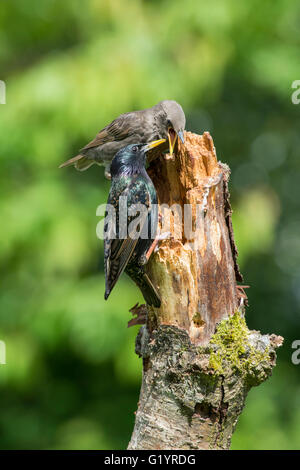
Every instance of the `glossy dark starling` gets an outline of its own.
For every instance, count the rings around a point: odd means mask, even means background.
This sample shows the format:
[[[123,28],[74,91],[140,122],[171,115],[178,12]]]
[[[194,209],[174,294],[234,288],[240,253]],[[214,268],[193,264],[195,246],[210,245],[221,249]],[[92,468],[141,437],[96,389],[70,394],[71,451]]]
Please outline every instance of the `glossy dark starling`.
[[[74,165],[76,169],[81,171],[85,170],[95,163],[105,166],[105,173],[106,177],[110,178],[110,165],[114,156],[121,148],[137,142],[142,143],[147,143],[159,139],[167,139],[169,142],[169,150],[172,155],[177,136],[184,142],[184,137],[183,132],[185,128],[186,121],[184,112],[182,108],[176,101],[170,100],[165,100],[152,107],[147,109],[122,114],[101,130],[94,139],[83,148],[78,155],[63,163],[60,167]]]
[[[129,145],[117,152],[111,164],[111,187],[107,203],[104,243],[105,283],[105,298],[106,300],[124,270],[139,287],[147,303],[159,308],[161,303],[158,293],[145,272],[144,266],[148,259],[147,255],[153,244],[156,234],[158,221],[157,202],[157,196],[155,188],[145,169],[146,157],[146,152],[165,141],[165,138],[148,144],[139,144]],[[115,213],[114,223],[109,227],[108,219],[112,222],[114,218],[109,218],[109,206]],[[141,222],[135,226],[138,216]],[[137,208],[137,204],[141,205],[138,211],[133,209]],[[133,234],[135,228],[141,229]]]

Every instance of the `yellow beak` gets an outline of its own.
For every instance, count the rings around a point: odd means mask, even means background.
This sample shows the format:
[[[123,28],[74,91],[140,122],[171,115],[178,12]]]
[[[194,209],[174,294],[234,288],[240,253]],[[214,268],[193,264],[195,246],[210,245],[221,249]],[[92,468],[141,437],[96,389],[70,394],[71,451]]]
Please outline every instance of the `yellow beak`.
[[[145,146],[145,151],[147,151],[165,142],[167,140],[165,139],[158,139],[160,140],[156,140],[149,143]]]
[[[169,147],[169,151],[170,155],[173,155],[174,149],[176,143],[177,137],[177,135],[174,131],[174,135],[172,132],[172,136],[169,131],[168,133]]]

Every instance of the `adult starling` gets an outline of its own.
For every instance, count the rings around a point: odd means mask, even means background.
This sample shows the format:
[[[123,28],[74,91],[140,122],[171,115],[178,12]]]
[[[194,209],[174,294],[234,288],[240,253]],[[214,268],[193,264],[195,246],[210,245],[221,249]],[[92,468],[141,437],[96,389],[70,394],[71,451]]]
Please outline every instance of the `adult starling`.
[[[105,299],[107,299],[120,276],[124,270],[139,287],[147,303],[159,308],[161,303],[159,296],[144,269],[155,240],[158,222],[157,197],[155,188],[145,169],[146,157],[146,152],[164,142],[164,138],[148,144],[129,145],[117,152],[111,164],[111,187],[107,203],[106,216],[104,251],[105,277]],[[137,213],[131,215],[131,211],[135,204],[142,204],[143,212],[140,205],[138,211],[143,213],[139,223],[132,228],[137,218]],[[108,206],[114,209],[116,218],[110,217]],[[111,223],[114,219],[115,224],[109,225],[108,219]],[[122,207],[121,196],[125,202]],[[134,234],[135,227],[140,229]]]
[[[164,100],[151,108],[122,114],[101,130],[94,139],[83,148],[78,155],[64,162],[60,167],[74,165],[76,169],[81,171],[85,170],[95,163],[105,166],[105,176],[110,178],[110,164],[115,154],[122,148],[131,144],[138,143],[147,143],[159,139],[169,139],[169,150],[172,155],[176,140],[178,135],[184,144],[183,132],[185,128],[186,119],[182,108],[176,101],[168,100]]]

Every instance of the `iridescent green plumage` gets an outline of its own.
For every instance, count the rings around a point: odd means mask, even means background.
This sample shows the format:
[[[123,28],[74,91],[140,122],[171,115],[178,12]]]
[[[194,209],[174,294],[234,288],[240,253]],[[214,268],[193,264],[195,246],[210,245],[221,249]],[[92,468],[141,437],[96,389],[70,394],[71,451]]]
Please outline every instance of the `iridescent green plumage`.
[[[106,281],[105,298],[106,300],[124,270],[131,277],[141,290],[147,303],[156,307],[160,307],[160,298],[144,269],[144,265],[146,261],[146,255],[153,242],[157,229],[158,218],[157,209],[157,197],[155,188],[145,169],[145,153],[149,147],[141,144],[127,146],[118,152],[112,161],[111,170],[112,183],[107,203],[114,208],[116,216],[115,238],[109,236],[105,238],[105,277]],[[141,205],[143,217],[140,218],[140,234],[137,238],[131,235],[138,216],[142,213],[129,214],[136,204]],[[126,233],[124,238],[124,228]]]

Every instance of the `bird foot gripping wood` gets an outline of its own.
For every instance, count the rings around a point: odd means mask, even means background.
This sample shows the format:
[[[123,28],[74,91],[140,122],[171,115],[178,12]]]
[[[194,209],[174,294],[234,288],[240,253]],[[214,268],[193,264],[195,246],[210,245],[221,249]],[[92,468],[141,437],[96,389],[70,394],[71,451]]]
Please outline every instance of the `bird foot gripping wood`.
[[[157,235],[155,239],[149,249],[147,253],[139,258],[139,263],[140,265],[144,265],[147,264],[153,252],[155,252],[156,253],[159,249],[159,245],[158,247],[159,242],[168,239],[166,238],[171,238],[171,232],[164,232],[164,233]]]
[[[159,249],[158,245],[160,241],[166,240],[167,239],[171,237],[171,232],[164,232],[164,233],[157,235],[151,246],[145,256],[146,260],[146,262],[148,262],[150,257],[153,252],[157,252]]]

